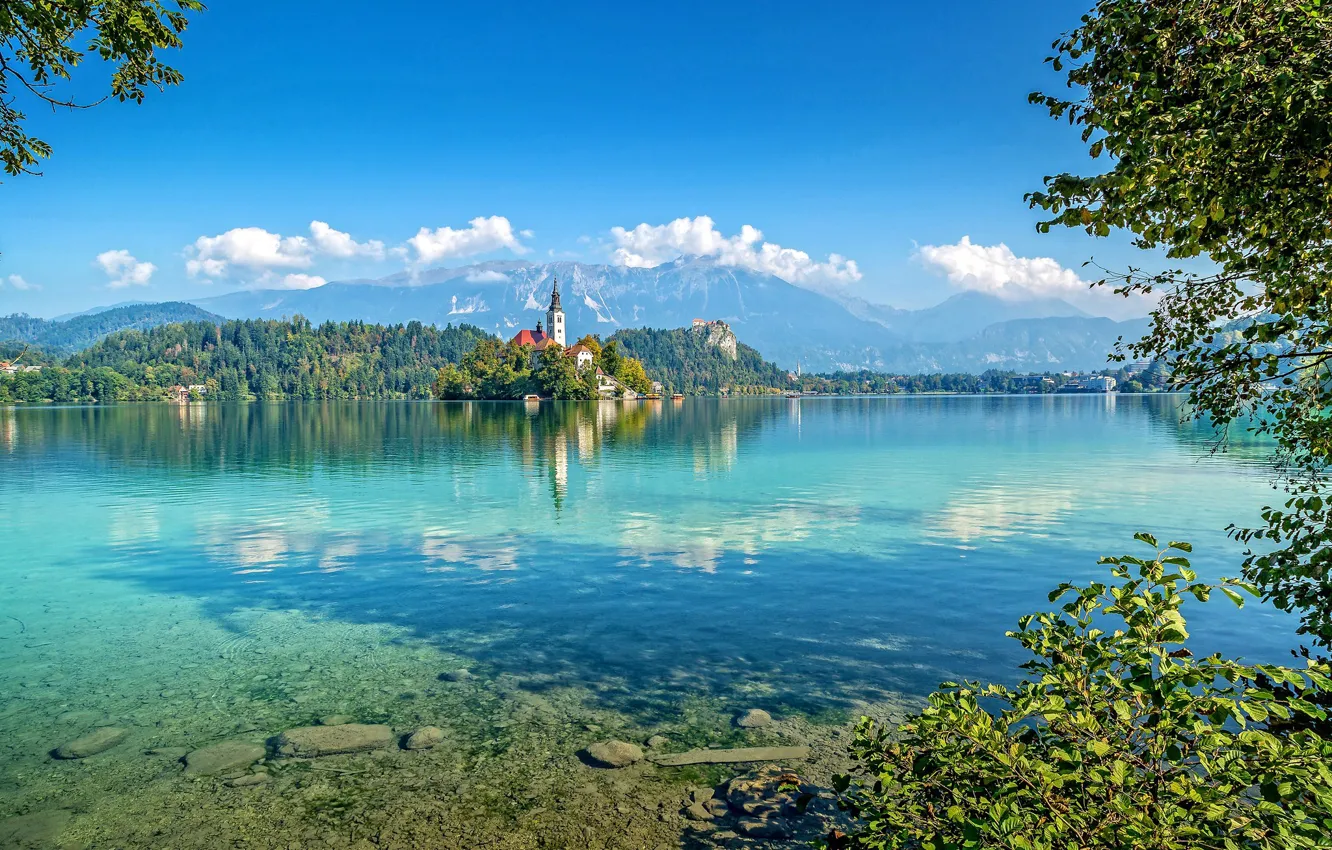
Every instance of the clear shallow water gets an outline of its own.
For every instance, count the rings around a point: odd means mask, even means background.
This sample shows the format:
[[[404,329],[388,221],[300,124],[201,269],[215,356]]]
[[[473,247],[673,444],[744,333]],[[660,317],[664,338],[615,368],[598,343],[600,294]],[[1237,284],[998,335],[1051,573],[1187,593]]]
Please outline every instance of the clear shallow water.
[[[385,404],[0,409],[0,481],[7,515],[0,528],[0,686],[8,698],[0,709],[0,817],[58,806],[77,811],[71,833],[114,843],[118,826],[98,803],[122,795],[182,795],[168,759],[150,764],[142,754],[155,746],[185,748],[239,732],[259,738],[343,709],[403,726],[447,712],[456,722],[460,753],[491,745],[526,699],[556,706],[572,742],[583,727],[670,728],[680,737],[722,735],[727,712],[753,704],[783,715],[836,723],[865,706],[919,698],[943,678],[1012,678],[1021,659],[1003,633],[1060,581],[1102,576],[1097,556],[1133,550],[1136,529],[1193,542],[1204,575],[1234,574],[1239,552],[1222,531],[1272,499],[1258,448],[1210,456],[1207,433],[1179,422],[1175,398],[1129,397],[959,397],[706,401],[633,405]],[[1197,606],[1191,624],[1200,647],[1280,662],[1294,639],[1291,619],[1262,607]],[[135,744],[79,763],[53,762],[44,753],[90,725],[115,721],[135,728]],[[481,683],[462,694],[439,685],[438,672],[471,668]]]

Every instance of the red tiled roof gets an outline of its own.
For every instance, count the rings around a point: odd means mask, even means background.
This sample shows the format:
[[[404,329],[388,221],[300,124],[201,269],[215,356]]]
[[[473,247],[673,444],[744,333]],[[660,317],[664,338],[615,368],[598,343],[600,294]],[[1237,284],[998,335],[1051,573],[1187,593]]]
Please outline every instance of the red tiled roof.
[[[558,343],[552,338],[543,334],[534,347],[539,351],[543,351],[548,348],[554,346],[558,346]]]
[[[513,338],[512,342],[516,343],[521,346],[535,346],[549,337],[543,332],[524,329]]]
[[[565,350],[565,354],[568,356],[574,356],[585,351],[589,353],[592,352],[591,348],[583,344],[576,344],[570,347]]]

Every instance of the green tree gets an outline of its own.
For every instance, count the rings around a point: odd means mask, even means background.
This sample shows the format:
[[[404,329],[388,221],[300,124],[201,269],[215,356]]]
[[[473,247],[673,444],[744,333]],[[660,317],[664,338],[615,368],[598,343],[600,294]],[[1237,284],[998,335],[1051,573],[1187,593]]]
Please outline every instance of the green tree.
[[[1033,655],[1018,686],[944,683],[922,711],[893,731],[863,719],[851,748],[858,770],[836,782],[845,806],[863,820],[853,834],[831,834],[828,844],[842,848],[1012,848],[1016,850],[1241,850],[1286,850],[1332,846],[1332,744],[1291,719],[1325,716],[1307,697],[1332,685],[1326,664],[1300,669],[1247,665],[1215,655],[1196,659],[1184,644],[1189,636],[1181,609],[1188,598],[1205,601],[1218,589],[1239,604],[1241,586],[1200,584],[1186,557],[1190,545],[1172,542],[1149,558],[1108,558],[1116,584],[1060,585],[1049,599],[1067,599],[1059,611],[1025,616],[1011,636]],[[1136,537],[1157,550],[1156,539],[1142,533]],[[1262,686],[1265,681],[1283,685],[1279,693]]]
[[[596,398],[594,384],[590,389],[589,384],[577,370],[574,358],[565,356],[559,346],[552,346],[545,349],[541,354],[537,378],[543,393],[555,399],[567,400],[590,399]]]
[[[576,344],[588,347],[593,352],[594,360],[600,356],[603,347],[599,336],[595,334],[587,334],[578,340]]]
[[[627,386],[639,393],[648,393],[651,388],[651,383],[647,376],[642,363],[633,357],[621,357],[619,367],[615,377]]]
[[[594,364],[607,374],[613,376],[617,376],[620,368],[621,355],[619,341],[611,338],[602,348],[599,354],[594,360]]]
[[[182,81],[181,72],[159,60],[158,50],[181,47],[180,35],[187,28],[189,12],[201,12],[205,7],[201,0],[80,0],[71,3],[58,0],[0,0],[0,161],[9,175],[38,174],[34,169],[39,159],[51,156],[51,145],[25,133],[26,114],[14,106],[22,97],[45,107],[86,108],[111,98],[141,103],[149,87],[161,90]],[[58,93],[58,84],[71,79],[74,71],[90,53],[112,66],[109,93],[98,101],[83,104]],[[74,40],[86,37],[86,45],[76,46]]]
[[[455,400],[469,398],[471,395],[470,388],[471,380],[456,364],[447,364],[439,369],[433,388],[434,397],[444,400]]]
[[[1149,293],[1159,298],[1148,336],[1126,347],[1131,356],[1163,361],[1175,386],[1188,388],[1192,409],[1224,430],[1239,421],[1276,438],[1278,467],[1289,497],[1282,506],[1264,508],[1262,526],[1237,531],[1239,538],[1259,544],[1244,563],[1245,573],[1278,608],[1301,611],[1304,631],[1321,646],[1332,647],[1332,500],[1324,500],[1327,464],[1332,448],[1332,215],[1332,16],[1324,0],[1266,0],[1238,3],[1203,0],[1099,0],[1076,28],[1055,42],[1051,65],[1066,76],[1069,92],[1031,95],[1054,116],[1078,126],[1092,158],[1108,158],[1109,168],[1091,176],[1061,174],[1046,178],[1044,191],[1029,194],[1029,203],[1054,215],[1038,227],[1075,226],[1099,237],[1126,228],[1140,248],[1163,250],[1170,259],[1206,258],[1213,265],[1205,271],[1128,269],[1100,281],[1126,295]]]

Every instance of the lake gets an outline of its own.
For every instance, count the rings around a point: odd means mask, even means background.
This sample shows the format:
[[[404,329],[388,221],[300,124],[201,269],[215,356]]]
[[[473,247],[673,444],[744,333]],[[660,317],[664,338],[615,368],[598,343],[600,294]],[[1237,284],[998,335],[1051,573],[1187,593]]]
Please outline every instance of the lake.
[[[1106,576],[1097,556],[1147,551],[1130,539],[1138,529],[1193,543],[1204,576],[1235,575],[1241,551],[1223,532],[1273,499],[1260,445],[1211,454],[1209,431],[1180,419],[1179,399],[1168,396],[917,397],[614,403],[366,403],[0,408],[0,820],[0,843],[92,847],[373,846],[618,847],[717,846],[678,816],[681,787],[726,778],[721,768],[595,770],[574,754],[593,741],[666,736],[665,748],[810,743],[810,775],[825,778],[835,769],[846,724],[863,713],[893,717],[947,678],[1015,679],[1022,656],[1004,633],[1023,612],[1047,609],[1046,592],[1058,582]],[[271,759],[260,767],[205,775],[182,772],[181,755],[221,741],[263,742],[319,719],[388,724],[396,736],[428,724],[443,730],[440,746],[307,760]],[[1293,619],[1256,604],[1237,612],[1223,600],[1193,607],[1196,646],[1279,663],[1295,640]],[[53,759],[51,750],[100,729],[123,739],[89,758]],[[749,707],[771,712],[774,724],[747,731],[731,721]]]

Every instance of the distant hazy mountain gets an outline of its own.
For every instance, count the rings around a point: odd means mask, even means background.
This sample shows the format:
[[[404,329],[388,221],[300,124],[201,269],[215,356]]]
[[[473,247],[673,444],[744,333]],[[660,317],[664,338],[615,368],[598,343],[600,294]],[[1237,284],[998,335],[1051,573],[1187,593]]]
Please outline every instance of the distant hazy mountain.
[[[0,317],[0,340],[32,344],[52,353],[67,354],[87,348],[111,333],[127,329],[144,330],[166,324],[191,321],[219,321],[221,317],[192,304],[183,302],[131,304],[73,316],[64,320],[49,320],[20,315]]]
[[[705,259],[689,258],[648,269],[574,263],[484,265],[424,274],[417,282],[402,274],[378,282],[332,283],[312,290],[239,292],[194,302],[208,309],[230,317],[277,317],[299,313],[314,321],[356,319],[377,322],[405,322],[413,319],[436,324],[468,322],[506,336],[543,319],[554,275],[560,278],[563,304],[572,338],[591,332],[608,336],[623,327],[677,328],[690,325],[693,318],[724,319],[742,340],[779,362],[794,364],[799,358],[826,369],[838,363],[873,363],[881,359],[880,347],[890,338],[882,326],[856,318],[831,299],[767,275],[718,265]]]
[[[919,342],[948,342],[961,341],[996,323],[1020,319],[1038,319],[1068,317],[1088,317],[1087,313],[1061,299],[1035,296],[1013,299],[969,291],[954,295],[934,307],[915,310],[906,310],[869,302],[858,298],[832,295],[855,316],[877,323],[890,330],[900,339]]]
[[[538,264],[510,261],[395,275],[383,279],[338,282],[303,291],[241,291],[194,302],[223,316],[273,318],[301,314],[313,321],[357,319],[384,324],[417,320],[438,325],[468,322],[506,337],[543,319],[553,277],[558,274],[571,337],[593,332],[605,337],[622,328],[686,328],[695,317],[726,320],[740,340],[787,369],[799,363],[808,371],[867,368],[889,372],[981,371],[987,368],[1089,369],[1102,366],[1117,337],[1137,327],[1089,317],[1065,301],[1047,298],[1003,299],[980,293],[963,293],[925,310],[903,310],[840,296],[832,297],[791,285],[775,277],[722,265],[692,256],[649,269],[564,262]]]

